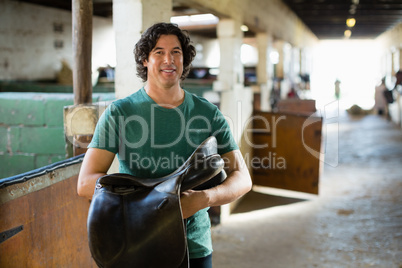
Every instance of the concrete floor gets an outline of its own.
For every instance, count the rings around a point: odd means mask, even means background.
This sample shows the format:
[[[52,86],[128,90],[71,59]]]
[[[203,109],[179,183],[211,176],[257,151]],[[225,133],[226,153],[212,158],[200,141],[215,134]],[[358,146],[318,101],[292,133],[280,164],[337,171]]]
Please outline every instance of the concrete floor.
[[[214,247],[213,262],[215,268],[258,267],[282,268],[299,267],[370,267],[398,268],[402,267],[402,131],[392,123],[376,115],[350,117],[345,113],[340,116],[339,123],[328,127],[328,135],[336,136],[339,127],[339,143],[335,139],[325,148],[326,154],[320,181],[320,192],[318,196],[256,186],[242,201],[235,212],[226,222],[212,228],[213,243]]]

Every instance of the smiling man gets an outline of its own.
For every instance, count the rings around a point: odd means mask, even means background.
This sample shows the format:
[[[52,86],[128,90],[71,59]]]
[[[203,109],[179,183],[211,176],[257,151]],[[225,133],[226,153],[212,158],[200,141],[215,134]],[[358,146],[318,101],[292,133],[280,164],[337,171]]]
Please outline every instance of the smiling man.
[[[79,176],[78,185],[78,195],[92,199],[97,178],[106,174],[116,154],[119,160],[119,172],[150,179],[165,176],[178,168],[207,137],[215,136],[218,143],[218,152],[225,161],[225,170],[228,175],[227,179],[220,185],[210,189],[200,191],[188,190],[181,195],[182,214],[187,220],[187,237],[191,268],[198,267],[212,267],[212,247],[209,217],[207,211],[210,206],[217,206],[229,203],[239,198],[251,189],[251,181],[249,173],[238,147],[233,138],[229,127],[224,117],[215,105],[182,89],[180,83],[188,74],[195,55],[195,50],[187,34],[174,24],[158,23],[146,30],[142,35],[134,50],[135,59],[137,66],[137,74],[147,85],[126,98],[113,102],[102,115],[96,128],[93,139],[85,156]]]
[[[143,66],[147,69],[147,80],[148,82],[145,88],[148,94],[156,94],[150,98],[157,98],[158,94],[166,94],[171,90],[176,93],[180,93],[180,102],[185,94],[180,89],[179,81],[183,72],[183,52],[179,41],[176,35],[163,35],[158,40],[155,46],[150,53],[147,60],[146,58],[143,62]]]

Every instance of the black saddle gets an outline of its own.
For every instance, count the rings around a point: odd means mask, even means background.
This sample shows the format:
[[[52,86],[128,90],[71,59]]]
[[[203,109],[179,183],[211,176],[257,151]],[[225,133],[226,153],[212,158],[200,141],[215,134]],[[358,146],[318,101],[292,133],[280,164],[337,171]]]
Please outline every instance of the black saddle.
[[[216,138],[212,136],[205,140],[193,153],[182,166],[169,175],[155,179],[149,179],[139,178],[126,174],[117,173],[100,177],[97,181],[94,195],[89,210],[87,225],[90,250],[93,258],[99,267],[175,267],[188,267],[188,256],[185,224],[182,217],[180,201],[180,193],[190,189],[200,190],[213,187],[223,182],[226,178],[226,174],[223,168],[225,163],[217,153],[217,143]]]

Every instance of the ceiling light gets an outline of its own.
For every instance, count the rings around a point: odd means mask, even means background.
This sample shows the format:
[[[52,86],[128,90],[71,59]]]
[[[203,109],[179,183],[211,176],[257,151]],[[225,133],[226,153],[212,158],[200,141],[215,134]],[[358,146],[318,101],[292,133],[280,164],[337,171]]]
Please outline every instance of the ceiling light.
[[[209,14],[201,14],[186,16],[177,16],[171,17],[170,22],[178,24],[180,26],[204,25],[212,24],[216,24],[219,22],[219,18],[213,15],[214,14],[207,13]]]
[[[350,38],[350,37],[352,33],[350,30],[345,30],[344,35],[346,38]]]
[[[350,6],[349,13],[353,15],[354,14],[356,13],[357,6],[353,4]]]
[[[192,15],[190,16],[190,20],[194,22],[209,21],[218,21],[218,18],[212,14],[208,13],[209,14],[204,14]]]
[[[248,26],[244,25],[241,25],[240,29],[244,32],[247,32],[249,30]]]
[[[189,22],[190,20],[190,16],[174,16],[176,17],[171,17],[170,21],[172,22],[170,23],[176,23],[176,24]]]
[[[355,26],[356,20],[353,18],[348,18],[346,21],[346,25],[351,28]]]

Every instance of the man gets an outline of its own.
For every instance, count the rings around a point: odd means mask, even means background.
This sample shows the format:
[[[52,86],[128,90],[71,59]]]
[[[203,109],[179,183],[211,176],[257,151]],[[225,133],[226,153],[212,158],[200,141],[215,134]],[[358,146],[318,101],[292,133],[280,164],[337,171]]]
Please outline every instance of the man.
[[[190,267],[212,267],[211,257],[212,247],[210,229],[210,222],[207,211],[210,206],[219,206],[236,200],[251,189],[250,175],[225,119],[216,107],[204,99],[194,96],[181,88],[180,83],[188,74],[192,61],[195,56],[195,49],[190,43],[189,37],[174,24],[157,23],[144,32],[135,47],[134,53],[137,66],[137,75],[147,82],[145,86],[130,96],[113,102],[102,115],[96,128],[93,139],[85,156],[78,179],[78,194],[88,198],[92,197],[97,179],[106,174],[116,154],[119,159],[119,172],[131,174],[138,177],[155,178],[169,174],[179,167],[206,138],[213,135],[217,138],[219,153],[225,161],[225,167],[228,177],[221,185],[207,190],[198,191],[190,190],[183,193],[181,197],[182,214],[187,220],[187,236],[190,260]]]
[[[402,68],[401,70],[397,70],[399,71],[395,74],[396,80],[394,89],[395,89],[400,85],[402,85]]]
[[[381,115],[388,115],[388,105],[387,101],[385,97],[385,93],[384,92],[389,89],[387,89],[385,83],[385,77],[381,79],[381,83],[375,87],[375,103],[374,107],[378,114]]]

